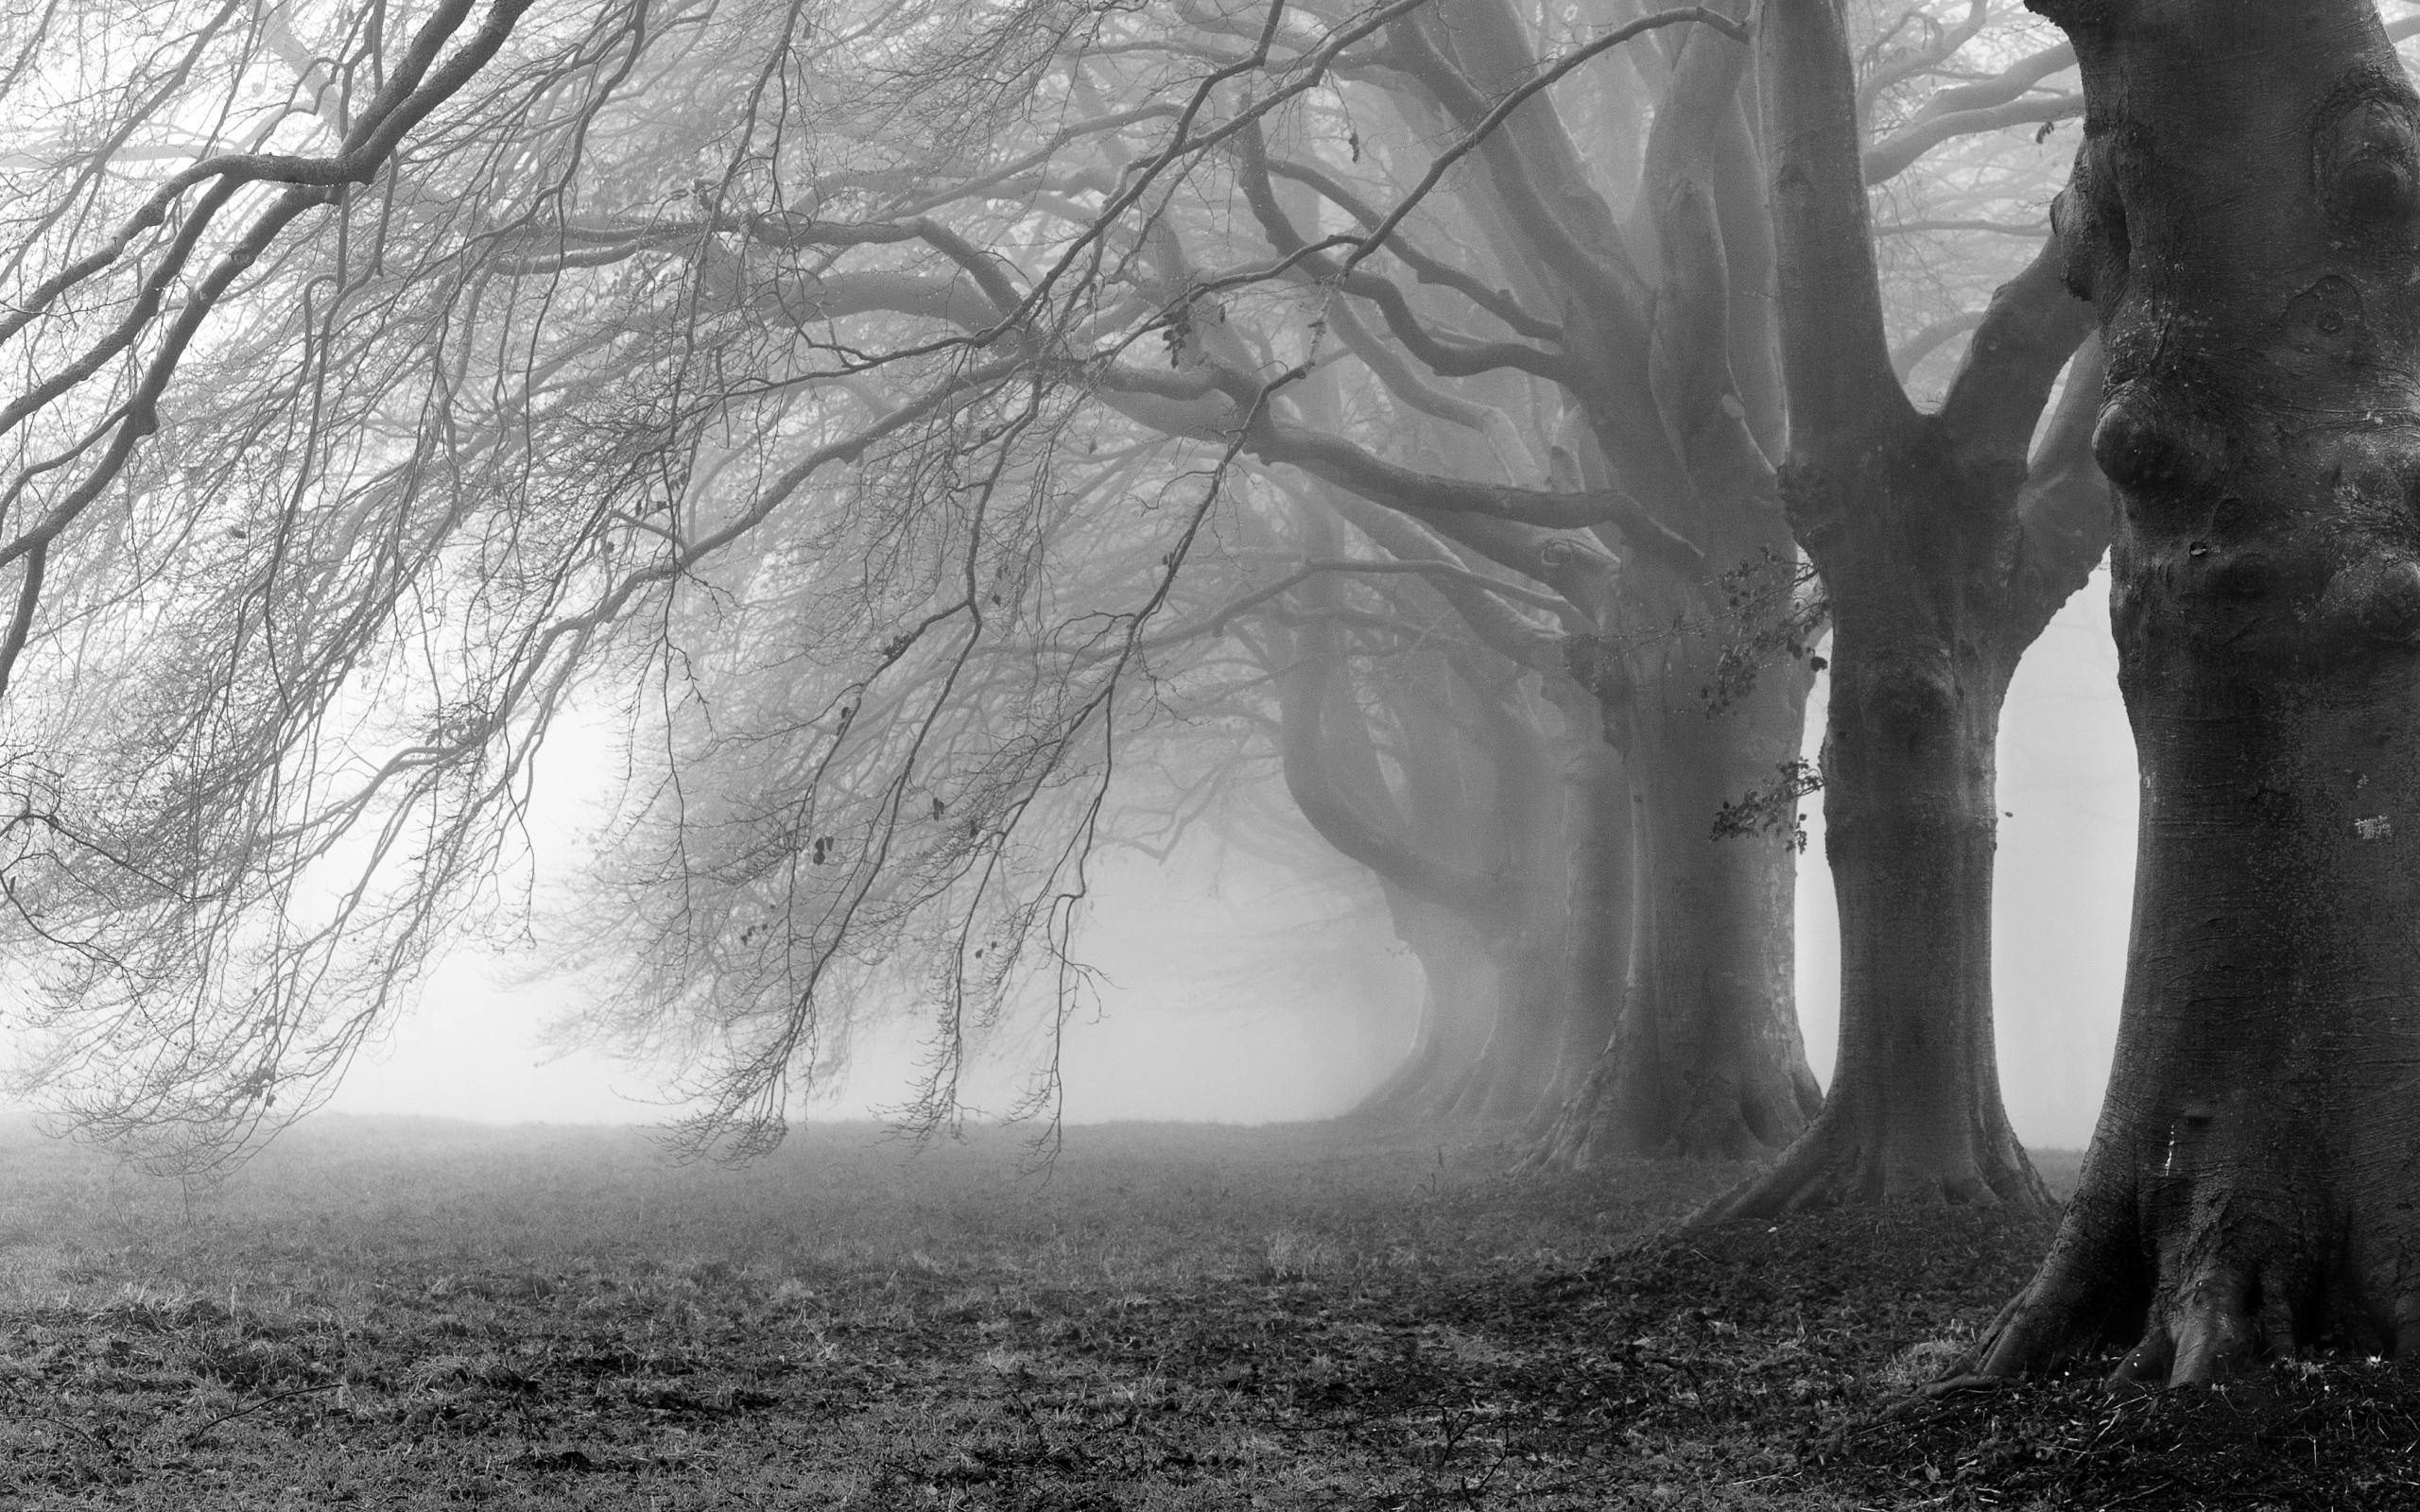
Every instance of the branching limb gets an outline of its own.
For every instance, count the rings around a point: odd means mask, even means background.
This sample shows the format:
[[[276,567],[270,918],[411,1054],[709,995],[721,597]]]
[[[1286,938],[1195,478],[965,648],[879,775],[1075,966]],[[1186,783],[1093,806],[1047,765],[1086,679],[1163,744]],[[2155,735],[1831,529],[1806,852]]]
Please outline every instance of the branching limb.
[[[1690,570],[1700,566],[1703,557],[1689,541],[1661,524],[1634,498],[1616,490],[1565,493],[1443,478],[1391,463],[1336,436],[1272,421],[1251,436],[1250,450],[1263,461],[1288,464],[1378,503],[1435,514],[1464,515],[1550,529],[1576,529],[1614,524],[1644,554]]]
[[[1858,157],[1858,125],[1847,44],[1840,9],[1829,0],[1771,0],[1762,35],[1776,236],[1780,250],[1781,348],[1793,434],[1802,454],[1813,447],[1862,447],[1876,429],[1903,422],[1913,414],[1891,367],[1872,242],[1868,200]]]
[[[1961,450],[1988,466],[2023,467],[2030,441],[2059,372],[2094,327],[2093,307],[2068,291],[2061,238],[2052,233],[2025,269],[1995,292],[1940,410],[1942,421]]]
[[[2105,362],[2098,335],[2089,338],[2071,362],[2066,382],[2031,465],[2017,503],[2019,533],[2014,575],[2014,621],[2018,633],[2031,637],[2085,582],[2108,548],[2115,523],[2115,503],[2110,485],[2093,455],[2092,437],[2100,414]]]

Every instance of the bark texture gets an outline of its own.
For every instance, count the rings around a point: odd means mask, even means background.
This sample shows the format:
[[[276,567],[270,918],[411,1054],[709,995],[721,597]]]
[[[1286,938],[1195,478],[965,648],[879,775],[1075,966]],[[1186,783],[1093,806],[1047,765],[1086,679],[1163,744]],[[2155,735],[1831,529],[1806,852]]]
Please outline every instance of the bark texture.
[[[2095,452],[2122,498],[2112,611],[2144,782],[2134,928],[2116,1065],[2082,1186],[2043,1270],[1985,1339],[1974,1366],[1987,1375],[2011,1374],[2105,1342],[2132,1345],[2121,1377],[2201,1383],[2256,1359],[2321,1347],[2420,1352],[2420,541],[2412,484],[2420,478],[2420,326],[2413,293],[2420,269],[2420,108],[2367,0],[2110,0],[2037,6],[2067,30],[2083,62],[2089,111],[2074,180],[2058,211],[2072,272],[2098,305],[2110,359]]]

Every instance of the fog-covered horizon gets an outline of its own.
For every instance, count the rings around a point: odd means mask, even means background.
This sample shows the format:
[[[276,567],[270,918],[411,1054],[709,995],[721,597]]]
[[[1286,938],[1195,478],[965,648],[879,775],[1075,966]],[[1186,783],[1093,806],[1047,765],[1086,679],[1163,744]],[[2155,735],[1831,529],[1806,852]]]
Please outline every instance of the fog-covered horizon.
[[[1107,856],[1080,955],[1103,974],[1103,1011],[1076,1014],[1064,1038],[1065,1120],[1077,1124],[1147,1119],[1277,1123],[1338,1115],[1382,1077],[1411,1036],[1420,972],[1376,916],[1328,925],[1326,973],[1253,959],[1254,941],[1279,937],[1313,907],[1316,885],[1231,848],[1220,876],[1190,850],[1177,868],[1160,868],[1128,851]],[[2039,1147],[2079,1147],[2090,1137],[2114,1040],[2131,885],[2135,785],[2106,619],[2106,575],[2096,575],[2022,661],[2000,738],[2001,828],[1995,917],[1998,1047],[2004,1094],[2019,1137]],[[526,967],[463,952],[433,974],[418,1008],[361,1057],[326,1107],[336,1112],[432,1115],[491,1123],[659,1124],[681,1112],[654,1074],[596,1049],[551,1050],[545,1030],[574,1005],[571,985],[510,981]],[[1817,799],[1807,804],[1809,844],[1799,879],[1798,1001],[1812,1066],[1828,1082],[1839,1033],[1836,926]],[[918,1059],[905,1028],[862,1047],[853,1072],[809,1117],[882,1117],[904,1103]],[[970,1101],[980,1114],[1006,1110],[1027,1068],[996,1057]],[[1808,754],[1821,745],[1823,683],[1809,708]],[[1357,982],[1333,968],[1348,953],[1362,962]]]

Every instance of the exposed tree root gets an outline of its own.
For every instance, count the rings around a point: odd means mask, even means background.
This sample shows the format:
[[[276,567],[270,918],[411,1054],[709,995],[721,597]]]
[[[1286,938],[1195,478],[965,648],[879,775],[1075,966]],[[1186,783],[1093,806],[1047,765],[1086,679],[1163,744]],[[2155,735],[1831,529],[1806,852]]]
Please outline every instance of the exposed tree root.
[[[1969,1138],[1921,1141],[1906,1130],[1874,1126],[1875,1121],[1846,1116],[1837,1105],[1824,1112],[1771,1167],[1747,1179],[1691,1216],[1684,1227],[1694,1228],[1737,1219],[1771,1217],[1805,1210],[1848,1204],[1927,1201],[2047,1212],[2057,1207],[2019,1143],[2003,1130],[1996,1137],[1978,1130]]]
[[[2259,1197],[2218,1184],[2183,1202],[2135,1174],[2097,1186],[2088,1177],[2041,1269],[1935,1391],[2048,1369],[2084,1353],[2132,1344],[2107,1378],[2113,1389],[2217,1383],[2264,1362],[2301,1358],[2316,1352],[2408,1356],[2420,1349],[2420,1297],[2398,1263],[2363,1267],[2346,1263],[2344,1237],[2315,1246],[2308,1226],[2243,1216],[2265,1206]]]
[[[1678,1079],[1678,1086],[1657,1088],[1637,1073],[1624,1074],[1615,1053],[1610,1051],[1548,1125],[1518,1172],[1582,1172],[1609,1159],[1645,1158],[1750,1160],[1785,1146],[1806,1127],[1817,1099],[1810,1077],[1804,1083],[1780,1074],[1763,1077],[1726,1074]]]

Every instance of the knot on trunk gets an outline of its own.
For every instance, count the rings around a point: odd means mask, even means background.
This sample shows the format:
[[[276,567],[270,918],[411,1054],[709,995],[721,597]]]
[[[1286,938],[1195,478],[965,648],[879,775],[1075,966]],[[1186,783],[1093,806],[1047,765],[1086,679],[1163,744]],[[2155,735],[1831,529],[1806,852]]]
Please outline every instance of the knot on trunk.
[[[2379,644],[2406,647],[2420,646],[2420,562],[2399,554],[2366,557],[2342,568],[2329,581],[2321,601],[2325,620]]]
[[[1621,647],[1609,638],[1592,634],[1578,634],[1564,638],[1562,645],[1564,665],[1574,680],[1599,703],[1603,725],[1603,735],[1608,744],[1617,744],[1616,713],[1633,699],[1634,685]]]
[[[2340,274],[2328,273],[2301,291],[2288,302],[2281,324],[2281,335],[2290,350],[2305,357],[2342,360],[2368,355],[2371,341],[2366,301],[2359,284]]]
[[[2111,481],[2132,495],[2160,497],[2197,492],[2216,484],[2227,465],[2227,440],[2217,426],[2173,404],[2164,403],[2146,386],[2130,385],[2109,395],[2092,438],[2095,459]]]
[[[2325,105],[2313,140],[2313,175],[2329,220],[2350,229],[2388,232],[2405,230],[2420,198],[2420,131],[2415,131],[2415,100],[2411,87],[2398,74],[2368,66],[2353,73]]]

